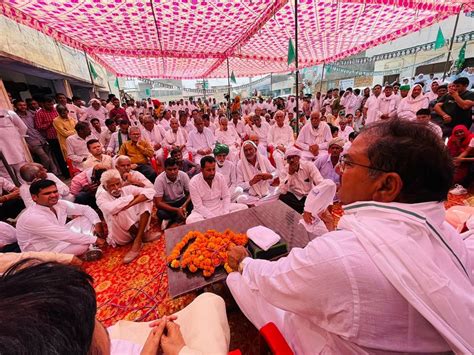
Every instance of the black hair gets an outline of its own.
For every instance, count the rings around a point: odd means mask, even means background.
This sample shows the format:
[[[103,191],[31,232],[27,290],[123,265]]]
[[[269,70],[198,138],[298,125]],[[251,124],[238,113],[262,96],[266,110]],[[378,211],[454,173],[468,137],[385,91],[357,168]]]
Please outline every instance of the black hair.
[[[177,161],[173,158],[170,157],[168,158],[164,161],[164,167],[165,169],[169,167],[176,166],[177,166]]]
[[[96,143],[100,143],[99,140],[95,139],[91,139],[87,141],[86,143],[88,150],[89,148],[89,146]]]
[[[78,268],[51,262],[43,263],[35,259],[26,259],[15,264],[6,271],[0,278],[0,316],[2,320],[0,327],[0,353],[5,354],[86,354],[90,351],[94,330],[97,305],[91,276]]]
[[[356,94],[360,94],[360,89],[354,89],[354,93]]]
[[[464,86],[468,86],[470,82],[468,78],[464,77],[460,77],[453,81],[453,84],[459,84]]]
[[[77,96],[72,96],[72,101],[81,100],[81,98]]]
[[[82,131],[88,127],[89,127],[89,123],[85,122],[78,122],[75,126],[76,133],[77,132]]]
[[[100,180],[102,175],[107,169],[104,168],[96,169],[94,167],[93,171],[93,175],[92,173],[91,179],[93,183],[100,183]]]
[[[330,126],[331,134],[333,134],[339,131],[339,128],[335,126]]]
[[[348,139],[350,140],[354,140],[358,135],[358,132],[352,131],[354,132],[352,132],[348,135]]]
[[[31,195],[38,195],[38,193],[42,190],[51,186],[56,186],[56,184],[54,181],[46,179],[42,180],[40,180],[33,182],[30,186],[29,191]]]
[[[214,157],[209,155],[201,158],[200,163],[201,168],[204,169],[206,163],[216,163],[216,161]]]
[[[447,90],[448,89],[448,85],[446,84],[442,84],[444,85],[439,85],[438,87],[438,91],[441,87],[441,89],[446,89]]]
[[[53,102],[54,104],[55,100],[51,97],[46,97],[42,100],[44,101],[38,101],[41,102],[45,103],[49,103]]]
[[[428,109],[421,109],[417,111],[416,114],[417,115],[430,115],[431,113],[432,112]]]
[[[101,121],[97,118],[95,117],[91,119],[90,122],[91,123],[94,121]]]
[[[419,203],[433,201],[444,201],[453,182],[454,168],[453,163],[448,151],[443,142],[431,129],[424,124],[415,121],[401,120],[390,120],[386,122],[376,122],[366,127],[360,134],[368,138],[367,155],[370,161],[370,165],[380,170],[397,173],[403,182],[403,186],[398,198],[398,202],[411,203]],[[370,170],[371,176],[377,176],[381,172]]]
[[[60,96],[63,96],[67,98],[67,96],[65,94],[61,93],[57,93],[55,96],[56,100],[58,100]]]
[[[121,119],[119,122],[120,126],[122,124],[130,124],[130,121],[127,119]]]
[[[173,156],[177,154],[177,153],[181,153],[181,150],[178,148],[173,148],[170,153],[170,156]]]

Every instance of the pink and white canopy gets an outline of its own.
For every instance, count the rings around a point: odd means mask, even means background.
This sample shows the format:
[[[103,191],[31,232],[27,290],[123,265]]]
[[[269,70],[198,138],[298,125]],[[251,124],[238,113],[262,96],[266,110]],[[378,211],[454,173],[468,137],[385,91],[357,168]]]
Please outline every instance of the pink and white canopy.
[[[89,55],[119,76],[181,79],[223,77],[227,76],[226,58],[229,58],[230,68],[236,76],[249,76],[292,71],[293,67],[287,65],[288,40],[294,37],[294,1],[275,0],[35,0],[1,0],[0,10],[6,16],[18,22],[34,28],[67,45],[86,51]],[[298,22],[299,28],[298,47],[300,68],[337,60],[382,43],[389,41],[433,24],[459,12],[463,3],[463,10],[474,10],[474,0],[300,0],[298,4]]]

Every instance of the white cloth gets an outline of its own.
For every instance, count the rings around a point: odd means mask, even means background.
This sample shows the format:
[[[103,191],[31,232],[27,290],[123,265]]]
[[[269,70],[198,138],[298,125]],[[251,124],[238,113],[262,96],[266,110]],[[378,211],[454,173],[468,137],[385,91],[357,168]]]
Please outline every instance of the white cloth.
[[[227,145],[230,148],[235,148],[240,146],[241,140],[240,136],[238,134],[233,127],[229,126],[228,125],[228,130],[224,131],[220,129],[215,131],[215,138],[216,142]]]
[[[90,106],[84,110],[83,120],[89,122],[90,122],[91,119],[95,118],[99,119],[101,126],[105,126],[105,120],[109,118],[109,114],[106,108],[102,106],[100,106],[98,110],[95,110],[94,107]]]
[[[271,125],[267,122],[266,122],[264,118],[262,118],[261,127],[257,127],[254,123],[252,126],[248,125],[245,128],[247,136],[248,135],[255,134],[257,135],[259,139],[259,143],[267,147],[267,143],[268,135]]]
[[[75,197],[71,195],[69,187],[53,174],[51,173],[47,173],[47,179],[55,182],[57,187],[60,198],[69,201],[73,201]],[[24,203],[27,208],[33,205],[34,201],[33,202],[29,189],[32,183],[23,183],[20,187],[20,195]]]
[[[332,136],[331,131],[329,125],[325,122],[320,122],[318,128],[313,128],[311,122],[307,122],[302,128],[297,139],[295,144],[300,148],[306,152],[312,155],[309,151],[309,147],[316,144],[318,145],[320,150],[328,150],[328,143],[332,140]]]
[[[152,147],[156,144],[162,144],[164,138],[166,134],[165,130],[161,125],[157,125],[155,124],[152,130],[153,131],[149,131],[143,127],[141,130],[142,138],[143,139],[149,142],[152,146]]]
[[[343,131],[340,126],[339,129],[338,136],[344,139],[345,143],[346,142],[349,140],[349,136],[354,130],[353,128],[347,125],[346,125]]]
[[[216,173],[211,185],[211,187],[204,179],[202,173],[199,173],[191,179],[189,186],[191,199],[193,206],[193,210],[186,220],[186,225],[201,220],[211,218],[227,214],[239,210],[247,208],[247,206],[239,204],[231,203],[230,198],[230,192],[225,179],[220,173]]]
[[[11,225],[4,222],[0,222],[0,248],[2,248],[7,245],[17,242],[16,231],[16,229],[12,226]]]
[[[243,139],[246,133],[245,130],[245,126],[243,122],[239,119],[235,125],[233,120],[229,121],[229,126],[232,126],[239,135]]]
[[[247,234],[248,238],[254,242],[258,246],[265,251],[266,251],[272,246],[279,242],[281,238],[277,233],[270,229],[266,227],[262,226],[256,226],[247,230]]]
[[[420,85],[416,85],[411,88],[406,97],[402,99],[397,110],[397,114],[399,119],[403,119],[414,120],[416,119],[416,112],[421,109],[425,109],[429,107],[429,99],[422,93],[414,99],[412,96],[412,92],[415,87]]]
[[[358,99],[353,93],[349,93],[347,96],[343,96],[340,101],[342,106],[344,106],[345,112],[346,114],[350,114],[354,115],[356,110],[360,107],[358,105],[359,101]]]
[[[178,127],[178,129],[176,133],[171,130],[173,129],[171,129],[166,132],[163,144],[167,149],[172,149],[176,146],[179,146],[186,145],[188,140],[188,135],[187,131],[186,131],[180,127]]]
[[[180,311],[174,314],[177,318],[175,322],[180,326],[180,330],[186,345],[179,353],[179,355],[227,355],[229,350],[230,338],[230,331],[226,314],[225,302],[222,298],[212,293],[203,293],[194,299],[194,301]],[[139,355],[151,329],[148,322],[134,322],[121,320],[114,325],[108,328],[111,339],[111,355]],[[206,329],[205,333],[202,329]]]
[[[88,157],[90,153],[87,148],[87,141],[94,138],[90,136],[90,135],[84,139],[83,139],[76,134],[69,136],[66,140],[66,146],[69,160],[70,158],[73,166],[77,169],[82,170],[84,169],[83,164],[84,159]]]
[[[320,236],[328,232],[328,230],[324,222],[319,218],[319,214],[327,209],[333,202],[336,192],[336,185],[331,179],[324,179],[310,191],[305,202],[304,211],[311,213],[314,221],[310,224],[306,223],[303,218],[299,221],[305,228],[309,232],[312,237]]]
[[[0,194],[1,196],[4,192],[8,192],[8,193],[15,189],[16,187],[12,182],[3,177],[0,177]],[[1,202],[0,205],[2,205]]]
[[[300,201],[303,197],[308,195],[313,187],[317,185],[323,181],[323,178],[313,162],[300,160],[300,165],[298,171],[291,175],[287,171],[280,183],[280,193],[284,194],[290,192],[296,196]]]
[[[79,246],[83,246],[86,250],[91,243],[95,243],[97,238],[92,235],[92,227],[101,221],[95,210],[88,206],[73,203],[69,201],[59,200],[57,204],[52,207],[56,210],[56,214],[48,207],[35,204],[27,208],[19,217],[16,223],[18,243],[22,251],[47,251],[62,252],[66,250],[70,247]],[[66,225],[66,220],[68,216],[82,216],[74,219]]]
[[[118,198],[114,197],[101,186],[97,189],[96,196],[97,205],[103,214],[109,231],[107,240],[110,245],[123,245],[128,243],[134,239],[129,232],[130,227],[138,223],[141,215],[147,211],[151,214],[153,206],[153,198],[155,194],[154,188],[142,188],[131,185],[121,187],[121,196]],[[137,195],[143,195],[149,200],[137,204],[125,210],[121,211],[121,209],[128,205]],[[148,223],[147,230],[150,225]]]
[[[400,103],[401,97],[393,94],[388,97],[383,93],[379,96],[378,103],[378,107],[377,118],[375,119],[379,120],[382,115],[388,115],[389,119],[395,118],[397,115],[397,111],[399,103]]]
[[[447,352],[450,347],[435,328],[402,295],[383,274],[354,232],[346,228],[339,231],[330,232],[309,242],[305,248],[293,248],[288,256],[275,262],[246,258],[243,262],[243,275],[232,273],[227,277],[227,283],[240,308],[258,329],[269,321],[274,321],[293,350],[298,354],[335,353],[342,354],[369,352],[377,354],[393,352],[424,353]],[[430,257],[433,264],[438,262],[438,255],[442,257],[440,264],[432,269],[423,269],[418,266],[418,270],[434,274],[434,280],[438,279],[436,273],[445,264],[445,250],[438,253],[436,240],[427,240],[426,228],[416,229],[414,233],[396,218],[387,217],[376,219],[380,239],[400,235],[404,238],[410,237],[414,241],[427,241],[426,245],[413,247],[411,252]],[[425,211],[437,225],[441,225],[449,239],[448,243],[465,264],[468,259],[462,239],[449,226],[445,225],[443,215],[429,209]],[[460,308],[450,307],[454,312],[458,312],[459,321],[471,329],[473,320],[467,314],[469,308],[464,306]],[[370,226],[372,219],[363,214],[358,221]],[[454,270],[453,284],[462,276],[458,270]],[[428,287],[432,284],[427,278],[420,287]],[[452,301],[446,298],[446,306]],[[401,277],[409,274],[396,273]],[[472,338],[472,328],[468,334]],[[415,205],[411,208],[424,208]],[[472,284],[470,294],[472,303]],[[445,287],[438,290],[445,292]],[[417,263],[417,255],[413,260]]]
[[[428,203],[413,205],[394,203],[365,203],[361,202],[345,206],[345,214],[339,222],[339,228],[352,230],[372,260],[383,274],[398,291],[440,334],[446,341],[454,352],[466,354],[474,352],[474,335],[472,327],[474,317],[473,276],[467,251],[462,241],[452,241],[460,236],[444,221],[445,211],[443,203]],[[380,233],[382,229],[393,226],[390,234]]]
[[[256,153],[257,157],[255,166],[249,163],[245,156],[242,146],[241,155],[242,159],[238,161],[237,166],[237,182],[239,186],[243,188],[244,191],[248,191],[249,194],[253,196],[257,196],[261,198],[269,194],[269,189],[272,179],[259,182],[250,186],[249,182],[256,174],[265,173],[269,173],[275,176],[275,168],[271,164],[267,158],[263,156],[257,151]]]
[[[278,126],[278,124],[274,124],[274,125],[270,127],[268,134],[267,141],[269,146],[276,147],[281,145],[287,148],[294,143],[294,137],[292,128],[287,124],[285,124],[281,127]]]
[[[2,137],[0,140],[0,149],[9,164],[18,164],[26,162],[25,147],[22,137],[25,136],[28,128],[20,117],[13,111],[2,109],[0,109],[0,130]]]
[[[378,98],[374,95],[371,95],[367,100],[365,103],[364,108],[368,109],[367,110],[366,119],[366,124],[374,123],[377,119],[379,104],[379,100],[380,94]]]
[[[215,142],[215,138],[210,129],[204,127],[202,133],[200,133],[196,130],[192,131],[189,135],[187,145],[187,150],[193,154],[193,158],[195,162],[199,164],[202,157],[202,155],[196,153],[199,150],[209,149],[212,151],[208,154],[212,154]]]
[[[68,104],[70,103],[66,104],[66,108],[68,109],[68,116],[72,118],[77,122],[85,120],[84,119],[85,111],[84,109],[73,104]]]

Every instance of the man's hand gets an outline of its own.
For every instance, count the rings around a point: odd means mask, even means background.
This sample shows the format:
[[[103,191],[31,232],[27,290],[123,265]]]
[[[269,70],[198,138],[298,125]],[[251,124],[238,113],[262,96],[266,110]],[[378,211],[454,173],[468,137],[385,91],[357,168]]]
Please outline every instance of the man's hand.
[[[327,208],[326,210],[322,212],[319,214],[319,218],[323,221],[329,231],[334,231],[335,229],[335,223],[334,218]]]
[[[303,220],[308,224],[312,224],[314,220],[314,218],[310,212],[304,211],[303,214]]]
[[[448,86],[448,94],[452,96],[454,98],[455,96],[459,96],[459,95],[456,89],[456,86],[452,84],[451,84],[449,85]]]
[[[159,320],[150,324],[152,328],[141,352],[141,355],[156,355],[158,352],[163,333],[167,322],[165,317]]]
[[[273,175],[269,173],[263,173],[261,174],[260,175],[262,180],[268,180],[273,179]]]
[[[161,144],[159,143],[157,143],[154,145],[154,149],[155,151],[160,149],[161,148]]]
[[[166,321],[166,334],[167,335],[163,334],[161,340],[161,345],[163,352],[167,355],[178,355],[182,348],[186,345],[184,339],[180,330],[180,326],[172,321]]]
[[[101,248],[105,246],[106,242],[106,240],[99,237],[97,237],[97,239],[95,243],[97,246],[97,247]]]
[[[81,266],[83,264],[82,260],[77,257],[78,256],[73,256],[73,257],[70,262],[70,265],[77,266]]]
[[[182,220],[185,220],[186,218],[186,212],[187,214],[186,208],[182,207],[179,207],[176,212],[177,212],[178,217]]]
[[[443,122],[446,123],[450,123],[452,121],[452,117],[450,115],[446,114],[442,116]]]
[[[277,146],[277,149],[284,153],[286,152],[286,148],[282,145],[278,145],[280,146]]]
[[[311,145],[309,148],[309,151],[315,156],[317,156],[319,153],[319,147],[316,143],[315,145]]]
[[[234,270],[238,270],[238,267],[241,261],[245,258],[249,256],[249,255],[246,248],[242,246],[236,246],[231,248],[228,252],[228,263],[230,267]]]
[[[257,174],[249,181],[249,185],[252,186],[257,183],[261,181],[262,181],[262,177],[261,174]]]
[[[94,227],[94,234],[101,238],[105,237],[104,236],[104,227],[102,222],[98,222]]]

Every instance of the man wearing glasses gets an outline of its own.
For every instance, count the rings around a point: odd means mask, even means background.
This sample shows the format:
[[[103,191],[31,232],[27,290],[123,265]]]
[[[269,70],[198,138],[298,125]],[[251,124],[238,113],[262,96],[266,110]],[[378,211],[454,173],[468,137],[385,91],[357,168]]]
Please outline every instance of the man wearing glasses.
[[[243,247],[232,248],[229,252],[229,265],[236,271],[228,275],[227,283],[240,308],[258,329],[269,322],[275,323],[294,352],[302,354],[332,353],[336,354],[405,352],[412,353],[438,353],[443,352],[474,353],[474,342],[472,320],[474,316],[473,279],[471,263],[465,244],[456,231],[445,222],[444,203],[453,180],[453,164],[444,144],[434,132],[423,124],[401,120],[392,120],[368,125],[354,141],[340,163],[341,176],[340,198],[345,212],[335,230],[310,241],[305,248],[293,248],[287,257],[274,261],[251,259]]]

